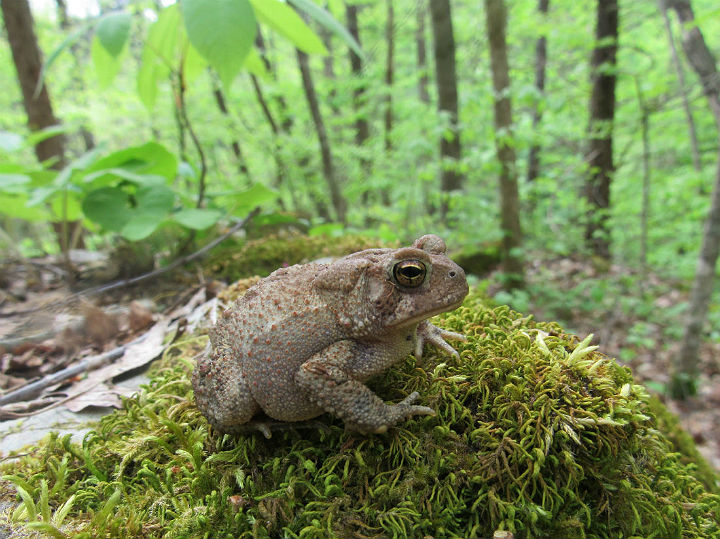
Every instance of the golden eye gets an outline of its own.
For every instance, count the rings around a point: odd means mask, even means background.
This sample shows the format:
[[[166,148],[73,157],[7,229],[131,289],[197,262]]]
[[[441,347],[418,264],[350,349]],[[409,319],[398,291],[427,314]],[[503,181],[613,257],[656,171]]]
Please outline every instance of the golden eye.
[[[393,275],[397,283],[403,286],[411,288],[419,287],[423,282],[427,272],[425,264],[417,260],[405,260],[395,264],[393,271]]]

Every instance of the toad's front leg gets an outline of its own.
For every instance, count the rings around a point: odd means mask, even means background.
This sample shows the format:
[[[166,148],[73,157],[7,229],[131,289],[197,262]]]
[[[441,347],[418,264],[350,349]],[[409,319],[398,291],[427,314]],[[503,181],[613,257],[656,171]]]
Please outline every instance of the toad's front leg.
[[[418,398],[418,393],[414,392],[398,404],[386,404],[357,378],[366,379],[371,372],[366,371],[378,371],[373,366],[388,366],[396,361],[390,355],[392,351],[380,346],[374,347],[359,344],[353,341],[339,341],[314,355],[300,367],[295,377],[297,385],[306,392],[310,400],[325,410],[343,419],[348,430],[364,433],[382,433],[400,421],[416,415],[435,415],[435,411],[428,407],[411,404]]]

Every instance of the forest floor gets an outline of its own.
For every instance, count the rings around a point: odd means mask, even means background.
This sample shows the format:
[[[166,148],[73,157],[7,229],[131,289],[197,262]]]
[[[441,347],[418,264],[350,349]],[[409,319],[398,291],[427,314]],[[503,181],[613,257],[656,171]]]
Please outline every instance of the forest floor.
[[[593,332],[595,342],[605,354],[630,367],[638,381],[660,396],[670,410],[679,416],[683,427],[693,438],[702,455],[720,471],[720,342],[707,342],[702,346],[699,394],[685,401],[676,401],[663,395],[669,378],[671,357],[676,353],[682,329],[681,316],[688,294],[681,284],[650,275],[640,275],[620,266],[613,266],[601,272],[586,260],[559,258],[537,260],[528,266],[527,291],[513,297],[522,301],[509,301],[516,309],[530,312],[539,320],[556,320],[581,338]],[[116,290],[93,296],[92,303],[84,301],[62,302],[67,293],[58,287],[57,277],[42,269],[42,263],[31,266],[18,265],[11,271],[4,267],[5,279],[0,288],[0,395],[33,379],[41,378],[91,356],[111,350],[136,338],[177,306],[190,303],[194,292],[207,285],[189,273],[175,273],[172,280],[163,278],[147,286]],[[120,406],[122,391],[115,388],[108,379],[83,398],[74,398],[67,407],[78,410],[88,406]],[[0,421],[34,409],[38,402],[0,406]],[[33,310],[26,315],[6,317],[7,312]],[[151,359],[154,348],[148,344],[144,353]],[[491,276],[488,292],[498,290]],[[514,298],[497,295],[499,303]]]

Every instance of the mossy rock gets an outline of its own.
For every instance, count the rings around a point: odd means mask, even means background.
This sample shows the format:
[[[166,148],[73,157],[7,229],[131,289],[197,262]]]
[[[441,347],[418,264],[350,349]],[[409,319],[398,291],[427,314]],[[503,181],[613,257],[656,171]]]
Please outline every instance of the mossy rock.
[[[629,371],[551,323],[540,323],[503,307],[489,308],[476,293],[461,308],[440,318],[439,325],[467,334],[469,341],[459,347],[460,359],[431,352],[420,366],[411,357],[370,384],[384,399],[397,401],[413,391],[420,391],[422,403],[437,409],[437,416],[413,418],[382,435],[362,436],[345,433],[341,421],[326,415],[306,424],[289,424],[268,440],[258,433],[217,436],[194,406],[189,377],[195,355],[204,349],[205,337],[195,337],[173,346],[157,368],[151,383],[136,397],[125,401],[124,408],[103,419],[80,446],[55,436],[17,461],[3,464],[2,470],[24,495],[49,522],[73,496],[62,533],[93,537],[491,537],[496,529],[510,530],[519,538],[548,537],[597,537],[720,538],[720,498],[701,482],[696,465],[684,462],[655,422],[644,387],[635,384]],[[0,492],[20,501],[7,482]],[[36,516],[33,526],[51,528]],[[17,520],[28,518],[16,509]]]
[[[376,238],[371,238],[355,235],[348,235],[337,238],[331,238],[320,236],[292,235],[286,236],[276,235],[250,240],[241,245],[230,245],[218,250],[211,258],[208,266],[214,274],[221,275],[231,281],[255,275],[265,276],[280,267],[306,262],[325,257],[339,257],[369,248],[382,247]]]

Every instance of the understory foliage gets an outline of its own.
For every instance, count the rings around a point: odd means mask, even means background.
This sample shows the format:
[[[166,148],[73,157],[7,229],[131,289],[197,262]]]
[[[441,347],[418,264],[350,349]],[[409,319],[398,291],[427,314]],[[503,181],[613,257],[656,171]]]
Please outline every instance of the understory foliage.
[[[714,477],[701,477],[695,464],[686,463],[658,427],[643,387],[633,383],[630,371],[551,323],[541,323],[503,307],[489,308],[479,293],[473,293],[462,308],[441,318],[442,327],[465,333],[470,341],[459,346],[460,358],[430,354],[421,365],[411,358],[370,384],[385,400],[398,401],[413,391],[420,391],[422,403],[437,409],[437,416],[414,418],[382,435],[362,436],[346,433],[340,421],[324,414],[314,422],[283,426],[268,440],[258,433],[222,436],[212,432],[194,405],[189,377],[196,355],[204,349],[205,337],[193,337],[170,347],[147,387],[106,418],[78,445],[54,436],[19,460],[3,464],[6,498],[15,489],[19,505],[9,517],[56,536],[213,537],[488,537],[498,528],[513,531],[517,537],[649,537],[720,538],[720,502]]]

